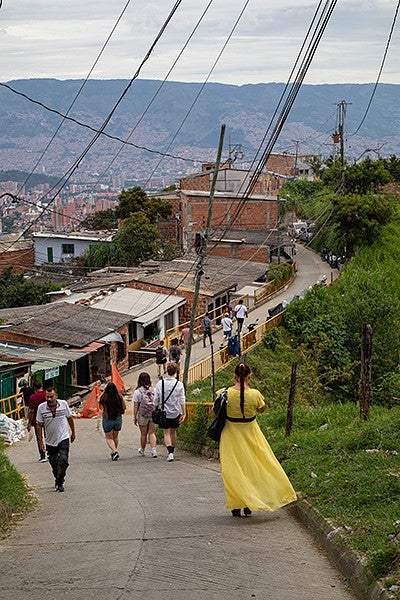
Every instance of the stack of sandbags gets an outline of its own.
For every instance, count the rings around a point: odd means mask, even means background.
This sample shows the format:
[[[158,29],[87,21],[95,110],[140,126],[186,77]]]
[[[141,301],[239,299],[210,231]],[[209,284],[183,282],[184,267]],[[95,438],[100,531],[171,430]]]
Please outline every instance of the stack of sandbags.
[[[7,443],[13,443],[24,439],[26,430],[24,422],[22,419],[18,420],[14,420],[1,413],[0,414],[0,439]]]

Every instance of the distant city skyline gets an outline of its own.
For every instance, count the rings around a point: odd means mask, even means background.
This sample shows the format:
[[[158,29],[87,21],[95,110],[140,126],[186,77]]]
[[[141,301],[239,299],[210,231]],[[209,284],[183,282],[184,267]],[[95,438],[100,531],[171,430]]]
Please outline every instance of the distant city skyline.
[[[175,3],[171,0],[147,0],[81,1],[43,0],[36,2],[25,0],[5,0],[0,9],[0,64],[1,80],[36,78],[79,79],[85,78],[125,7],[125,11],[91,76],[92,79],[130,79],[138,68]],[[209,81],[238,85],[265,82],[283,82],[287,80],[318,3],[307,0],[247,0],[213,0],[184,0],[139,75],[143,79],[164,79],[206,7],[210,5],[204,19],[168,78],[173,81],[204,81],[208,74],[242,9],[243,14]],[[362,83],[375,81],[380,67],[397,4],[395,0],[348,0],[337,3],[304,83]],[[400,66],[397,59],[400,49],[400,24],[396,23],[384,70],[381,79],[382,83],[400,83]]]

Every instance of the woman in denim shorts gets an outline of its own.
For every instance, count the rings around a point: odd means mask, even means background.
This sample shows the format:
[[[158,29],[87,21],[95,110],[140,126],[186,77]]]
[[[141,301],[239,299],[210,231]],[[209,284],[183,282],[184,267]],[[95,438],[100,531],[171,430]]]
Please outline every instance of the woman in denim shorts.
[[[102,425],[105,436],[106,443],[111,451],[111,459],[114,461],[118,460],[120,456],[117,450],[118,446],[118,440],[119,432],[122,427],[122,415],[124,414],[126,407],[125,401],[119,393],[114,383],[109,382],[99,400],[99,404],[103,411]]]

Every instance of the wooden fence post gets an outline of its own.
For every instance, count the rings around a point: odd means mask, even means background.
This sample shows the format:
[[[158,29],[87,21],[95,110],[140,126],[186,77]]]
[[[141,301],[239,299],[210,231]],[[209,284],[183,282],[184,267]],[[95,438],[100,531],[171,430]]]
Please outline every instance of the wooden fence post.
[[[371,380],[371,366],[372,344],[372,326],[368,324],[363,324],[362,329],[361,352],[361,369],[359,384],[359,393],[360,415],[365,421],[368,417],[368,415],[370,404]]]
[[[293,414],[293,409],[295,397],[296,387],[297,362],[293,362],[292,365],[290,387],[287,412],[286,421],[285,436],[289,436],[291,432],[292,428]]]

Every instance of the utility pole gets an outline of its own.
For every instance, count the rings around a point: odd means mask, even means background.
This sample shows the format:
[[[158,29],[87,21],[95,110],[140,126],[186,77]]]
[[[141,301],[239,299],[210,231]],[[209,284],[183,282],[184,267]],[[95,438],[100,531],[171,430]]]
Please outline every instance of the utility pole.
[[[189,329],[190,329],[188,343],[186,349],[184,369],[183,379],[183,383],[186,389],[190,362],[192,342],[196,312],[200,288],[201,278],[204,273],[204,263],[206,256],[207,243],[210,232],[211,219],[216,185],[221,159],[226,124],[222,124],[221,129],[217,157],[211,185],[206,224],[204,236],[198,250],[199,259],[196,266],[195,277],[195,285]]]
[[[292,140],[295,145],[295,153],[294,172],[294,176],[297,176],[298,155],[299,142],[298,140]]]
[[[333,135],[334,141],[336,141],[336,138],[339,137],[340,149],[340,163],[341,167],[340,180],[340,187],[343,191],[345,180],[344,176],[345,170],[345,162],[344,143],[345,121],[347,106],[352,103],[348,103],[343,100],[339,103],[337,103],[338,111],[338,132]]]

